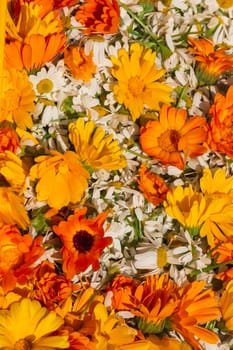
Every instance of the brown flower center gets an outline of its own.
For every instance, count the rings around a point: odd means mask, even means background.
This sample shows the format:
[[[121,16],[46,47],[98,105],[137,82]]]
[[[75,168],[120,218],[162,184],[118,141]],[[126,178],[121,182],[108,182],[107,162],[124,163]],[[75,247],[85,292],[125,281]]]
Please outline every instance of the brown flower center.
[[[31,350],[32,348],[31,344],[28,340],[24,339],[21,339],[17,341],[14,346],[14,350]]]
[[[178,131],[176,130],[168,130],[166,131],[160,135],[159,139],[159,143],[160,147],[170,153],[170,152],[174,152],[178,151],[178,144],[180,139],[180,135]]]
[[[131,77],[128,82],[128,88],[131,94],[135,97],[140,96],[143,91],[144,87],[144,83],[143,82],[139,77],[135,76],[136,77]]]
[[[81,253],[85,253],[89,251],[92,247],[94,242],[94,238],[91,234],[84,230],[80,230],[74,235],[73,240],[74,247]]]

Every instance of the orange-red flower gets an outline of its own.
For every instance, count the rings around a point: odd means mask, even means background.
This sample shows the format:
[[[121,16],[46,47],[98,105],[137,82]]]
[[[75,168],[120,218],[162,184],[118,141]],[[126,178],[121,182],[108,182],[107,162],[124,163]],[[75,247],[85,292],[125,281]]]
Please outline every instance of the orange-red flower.
[[[53,60],[59,53],[63,52],[64,45],[66,40],[65,34],[61,33],[57,33],[44,37],[43,35],[35,34],[28,37],[23,41],[16,40],[5,44],[5,65],[6,69],[15,68],[18,70],[25,68],[29,72],[35,69],[41,68],[44,64],[49,62]]]
[[[42,237],[40,236],[33,240],[30,234],[22,235],[18,229],[13,225],[4,225],[0,224],[0,274],[1,284],[5,292],[12,290],[16,285],[16,283],[23,284],[27,282],[30,273],[32,269],[32,264],[44,253],[44,249],[41,244],[42,244]]]
[[[172,165],[177,167],[182,170],[184,167],[186,157],[197,157],[207,151],[207,147],[205,143],[207,139],[207,125],[205,117],[195,116],[188,119],[186,110],[180,109],[166,105],[163,105],[160,112],[160,116],[159,120],[154,120],[148,121],[146,125],[141,128],[140,133],[140,141],[143,151],[165,165]]]
[[[233,135],[232,131],[233,117],[233,86],[230,86],[225,97],[221,93],[217,93],[215,97],[214,102],[209,111],[211,117],[209,133],[209,138],[208,140],[210,148],[215,151],[221,152],[227,154],[231,158],[233,158]]]
[[[216,320],[220,317],[220,312],[217,299],[212,289],[204,290],[206,281],[195,281],[187,285],[179,290],[179,298],[180,302],[176,312],[173,314],[171,319],[172,327],[184,337],[186,341],[193,346],[195,350],[202,349],[202,348],[197,339],[201,339],[211,344],[216,344],[219,339],[217,335],[211,331],[201,326],[202,325],[212,320]]]
[[[188,50],[195,55],[195,59],[198,63],[195,71],[200,84],[205,84],[210,85],[215,84],[220,75],[221,75],[226,71],[233,71],[233,54],[229,55],[224,52],[227,50],[223,49],[215,50],[212,40],[208,39],[195,39],[189,36],[189,41],[193,47]]]
[[[55,273],[55,267],[51,262],[45,261],[38,265],[32,272],[32,276],[30,277],[30,281],[33,285],[33,290],[29,295],[31,299],[39,300],[42,305],[46,306],[50,310],[55,308],[69,297],[70,297],[73,291],[73,286],[71,282],[63,275]]]
[[[77,20],[84,26],[84,33],[87,34],[97,33],[104,34],[112,34],[117,32],[119,27],[120,19],[120,11],[118,3],[116,0],[87,0],[84,5],[80,6],[75,16]]]
[[[166,183],[163,178],[158,175],[154,174],[147,169],[145,165],[143,163],[139,169],[139,180],[138,178],[139,189],[147,200],[155,205],[159,205],[165,200],[168,189]]]
[[[67,221],[61,221],[58,225],[53,227],[54,231],[61,239],[63,246],[61,250],[63,258],[63,270],[66,274],[67,278],[70,279],[77,273],[85,271],[90,265],[95,272],[99,267],[99,258],[105,247],[112,243],[112,237],[104,237],[104,230],[103,225],[108,213],[106,212],[100,214],[94,218],[85,218],[87,208],[80,208],[82,209],[77,209],[73,215],[69,216]]]
[[[4,127],[0,127],[0,152],[3,152],[7,150],[12,152],[15,153],[19,149],[20,145],[19,137],[18,136],[13,127],[9,126],[2,126]]]
[[[83,48],[81,47],[70,47],[64,51],[64,61],[70,70],[74,78],[77,79],[82,80],[86,82],[90,81],[96,71],[96,66],[93,61],[93,53],[86,55]]]

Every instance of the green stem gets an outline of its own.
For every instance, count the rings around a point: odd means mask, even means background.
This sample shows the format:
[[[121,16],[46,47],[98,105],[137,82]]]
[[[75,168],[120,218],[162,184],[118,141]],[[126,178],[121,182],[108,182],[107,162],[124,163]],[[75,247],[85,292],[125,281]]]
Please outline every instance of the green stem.
[[[233,260],[229,260],[231,261],[224,262],[220,264],[217,264],[211,265],[207,267],[200,270],[193,270],[190,275],[192,276],[190,277],[195,276],[203,272],[208,272],[216,268],[219,268],[233,263]]]
[[[122,149],[126,152],[130,153],[136,156],[144,159],[150,160],[152,159],[148,156],[146,156],[137,152],[131,150],[123,147]]]

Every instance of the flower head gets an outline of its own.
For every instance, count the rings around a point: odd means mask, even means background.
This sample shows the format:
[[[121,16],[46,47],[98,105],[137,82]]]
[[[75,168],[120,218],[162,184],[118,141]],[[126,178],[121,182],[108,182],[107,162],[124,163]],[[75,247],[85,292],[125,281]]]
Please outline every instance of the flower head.
[[[231,126],[233,122],[233,86],[230,86],[225,97],[221,93],[217,93],[215,97],[214,102],[209,111],[210,117],[211,115],[209,134],[209,138],[208,142],[210,147],[212,150],[227,154],[231,158],[233,158],[233,135]]]
[[[13,153],[9,151],[4,151],[6,152],[0,152],[0,174],[4,179],[11,187],[13,191],[21,193],[24,189],[25,185],[25,180],[26,176],[21,159],[18,157]]]
[[[5,44],[5,65],[6,69],[10,69],[14,68],[18,70],[26,69],[28,72],[41,68],[44,64],[49,62],[53,60],[57,55],[63,51],[66,38],[64,33],[55,33],[45,37],[39,34],[33,34],[28,37],[23,41],[16,40]]]
[[[19,226],[20,228],[25,229],[28,227],[29,223],[29,218],[25,208],[23,204],[23,199],[15,194],[10,187],[0,187],[0,223],[5,224],[15,224]]]
[[[117,82],[113,89],[116,100],[121,104],[123,104],[129,111],[134,121],[140,117],[144,110],[145,106],[156,110],[160,110],[160,103],[170,103],[172,100],[170,95],[172,88],[160,82],[159,79],[165,74],[165,70],[163,69],[158,70],[155,63],[156,53],[150,49],[146,48],[138,43],[131,44],[129,53],[123,48],[118,50],[118,57],[110,56],[113,65],[112,72],[113,77],[116,78]]]
[[[71,72],[73,77],[76,79],[82,80],[86,82],[90,81],[96,71],[96,66],[93,61],[93,55],[92,51],[89,55],[86,55],[83,48],[81,47],[70,47],[64,50],[64,61],[66,65],[67,65]]]
[[[20,143],[19,138],[13,127],[9,126],[11,125],[8,125],[0,127],[0,152],[3,152],[7,150],[12,152],[15,153],[16,153],[20,146]]]
[[[31,265],[44,253],[44,249],[41,244],[42,242],[42,237],[38,237],[33,240],[30,234],[22,235],[17,228],[13,225],[0,225],[0,275],[1,283],[5,291],[11,290],[15,287],[16,283],[23,284],[28,280],[30,272],[32,268]]]
[[[77,155],[73,151],[68,151],[63,154],[56,151],[51,151],[49,156],[40,156],[35,159],[36,163],[30,170],[30,176],[32,181],[39,179],[39,180],[36,186],[37,198],[40,201],[47,201],[49,206],[56,209],[59,209],[71,203],[76,203],[80,201],[84,192],[88,186],[89,173],[84,169]]]
[[[118,3],[116,0],[87,0],[84,5],[80,6],[75,16],[77,20],[84,26],[84,33],[87,34],[97,33],[104,34],[112,34],[117,32],[119,27],[120,19],[120,11]]]
[[[211,331],[201,326],[211,320],[217,320],[220,315],[220,311],[218,306],[218,302],[216,297],[211,289],[204,290],[205,285],[206,281],[195,281],[192,283],[190,283],[183,287],[179,290],[180,300],[179,306],[176,311],[173,315],[171,320],[172,328],[181,334],[190,344],[194,346],[194,349],[200,349],[200,345],[196,339],[199,338],[207,342],[207,343],[216,344],[219,339],[217,335]]]
[[[165,200],[168,189],[166,183],[163,179],[163,178],[149,171],[143,163],[139,169],[139,180],[138,178],[139,189],[147,200],[155,205],[159,205]]]
[[[189,41],[193,47],[188,50],[195,55],[195,59],[198,63],[196,69],[196,74],[199,81],[202,84],[212,85],[216,83],[220,75],[227,71],[232,71],[233,55],[229,55],[225,53],[225,49],[215,50],[213,42],[209,39],[195,39],[189,36]]]
[[[225,323],[226,328],[232,333],[233,331],[233,306],[232,302],[233,294],[233,280],[232,280],[227,283],[227,284],[220,299],[220,307],[222,315],[222,317]]]
[[[61,221],[58,225],[53,227],[54,231],[61,239],[63,246],[61,251],[63,258],[63,270],[66,274],[67,278],[72,278],[77,273],[85,271],[90,265],[95,272],[99,267],[99,258],[105,247],[112,243],[112,237],[104,237],[104,233],[103,224],[107,216],[108,212],[100,213],[97,217],[89,219],[84,218],[88,208],[83,208],[81,209],[76,209],[74,215],[69,216],[67,221]]]
[[[53,333],[63,325],[63,321],[61,317],[57,316],[53,311],[49,312],[45,307],[42,307],[38,301],[25,298],[12,304],[9,310],[0,311],[0,341],[1,347],[5,349],[28,350],[30,349],[35,350],[41,350],[43,348],[69,349],[69,343],[66,336],[52,335]]]
[[[79,118],[76,122],[69,124],[69,137],[81,162],[89,168],[94,169],[99,169],[116,170],[122,168],[126,166],[126,161],[122,154],[122,151],[117,140],[113,140],[113,135],[107,135],[102,127],[97,127],[93,121],[89,121],[85,122],[83,118]]]
[[[32,83],[30,82],[26,73],[22,71],[18,71],[14,69],[4,70],[4,85],[3,98],[1,102],[1,108],[0,121],[8,121],[15,124],[22,129],[31,128],[33,124],[30,114],[34,109],[35,92],[32,87]]]
[[[141,128],[140,135],[140,141],[143,151],[165,165],[172,165],[182,169],[184,168],[184,156],[195,157],[199,156],[207,151],[207,147],[205,143],[207,140],[207,124],[204,117],[194,116],[187,120],[187,112],[182,109],[176,109],[175,107],[171,107],[167,105],[163,105],[160,112],[160,119],[148,121],[146,125]]]

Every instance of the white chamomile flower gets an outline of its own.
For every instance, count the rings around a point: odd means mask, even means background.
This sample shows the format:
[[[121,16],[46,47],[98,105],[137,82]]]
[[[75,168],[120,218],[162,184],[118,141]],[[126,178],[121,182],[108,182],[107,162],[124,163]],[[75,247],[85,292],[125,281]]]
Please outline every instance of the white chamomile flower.
[[[54,66],[53,64],[49,64],[47,68],[43,67],[36,75],[30,75],[29,79],[32,83],[35,91],[38,96],[43,98],[50,99],[54,101],[57,101],[58,97],[58,93],[65,87],[66,83],[66,81],[64,77],[64,68],[58,65],[59,66]]]

